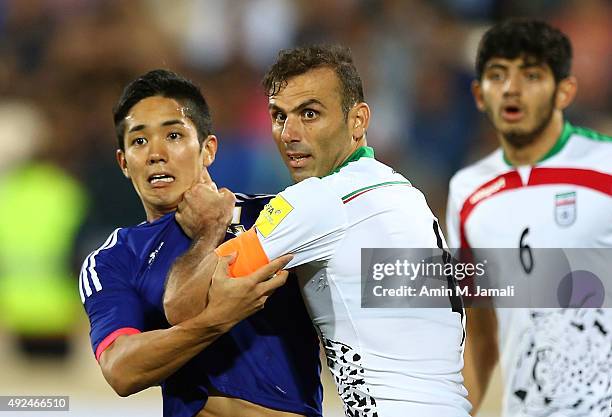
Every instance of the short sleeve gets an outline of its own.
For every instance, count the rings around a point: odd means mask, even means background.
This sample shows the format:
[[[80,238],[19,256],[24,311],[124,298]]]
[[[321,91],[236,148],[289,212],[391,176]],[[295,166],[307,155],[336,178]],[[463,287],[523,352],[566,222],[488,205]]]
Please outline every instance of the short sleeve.
[[[84,261],[79,277],[79,292],[90,322],[90,335],[92,347],[98,360],[103,350],[122,334],[131,334],[143,331],[144,327],[144,317],[141,299],[133,285],[132,268],[134,261],[130,250],[121,242],[120,229],[117,229],[100,248],[92,252]]]
[[[268,258],[272,259],[284,254],[291,253],[294,257],[287,267],[289,268],[313,261],[322,261],[329,260],[334,254],[336,245],[344,237],[348,224],[347,216],[342,201],[322,179],[316,178],[309,178],[286,189],[270,201],[261,212],[255,224],[259,241]]]

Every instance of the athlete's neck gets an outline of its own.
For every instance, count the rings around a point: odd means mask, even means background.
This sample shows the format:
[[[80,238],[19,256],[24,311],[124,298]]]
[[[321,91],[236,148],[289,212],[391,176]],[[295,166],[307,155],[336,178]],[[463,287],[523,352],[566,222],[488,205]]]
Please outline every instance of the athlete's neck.
[[[509,143],[501,133],[498,133],[498,137],[507,160],[514,166],[534,165],[544,157],[553,147],[561,135],[563,128],[563,115],[561,111],[555,110],[550,122],[537,138],[531,143],[519,148],[515,147]]]
[[[334,169],[338,169],[338,166],[342,166],[352,154],[353,155],[360,147],[367,146],[367,142],[365,136],[365,135],[357,140],[356,140],[352,143],[350,148],[347,151],[344,156],[341,160],[340,163],[335,166]]]
[[[149,207],[143,204],[144,206],[147,222],[147,223],[151,223],[159,219],[167,214],[171,212],[176,211],[177,207],[162,209],[151,207]]]

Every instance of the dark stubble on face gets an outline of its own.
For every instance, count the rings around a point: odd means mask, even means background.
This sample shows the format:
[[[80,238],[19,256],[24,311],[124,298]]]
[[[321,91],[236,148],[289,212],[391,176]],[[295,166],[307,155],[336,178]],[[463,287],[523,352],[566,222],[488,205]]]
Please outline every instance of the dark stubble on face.
[[[512,146],[517,149],[521,149],[533,143],[549,125],[553,116],[554,110],[554,105],[557,92],[556,86],[547,107],[539,108],[536,117],[536,125],[532,130],[527,132],[519,130],[511,130],[506,132],[502,132],[504,139]]]

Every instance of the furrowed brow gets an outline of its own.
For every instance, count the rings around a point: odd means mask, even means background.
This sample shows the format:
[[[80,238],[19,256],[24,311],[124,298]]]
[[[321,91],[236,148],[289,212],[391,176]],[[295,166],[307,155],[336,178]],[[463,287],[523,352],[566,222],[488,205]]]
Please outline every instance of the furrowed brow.
[[[278,112],[283,112],[284,110],[275,104],[273,103],[269,103],[268,107],[269,111]]]
[[[284,109],[273,103],[269,103],[268,107],[269,111],[276,112],[291,113],[298,112],[314,104],[318,105],[324,108],[327,108],[322,102],[317,99],[308,99],[290,110],[288,112]]]
[[[316,99],[309,99],[295,107],[292,111],[293,112],[299,111],[311,105],[316,104],[324,108],[326,107],[323,103]]]

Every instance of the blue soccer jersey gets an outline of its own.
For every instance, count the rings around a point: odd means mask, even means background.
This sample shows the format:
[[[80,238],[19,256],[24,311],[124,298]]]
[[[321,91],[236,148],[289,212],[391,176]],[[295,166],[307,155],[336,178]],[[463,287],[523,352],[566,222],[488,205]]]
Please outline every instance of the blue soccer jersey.
[[[322,390],[319,377],[320,368],[317,337],[302,301],[296,280],[290,278],[286,284],[275,292],[267,301],[264,309],[239,323],[162,383],[163,417],[191,417],[201,410],[208,397],[207,387],[211,385],[223,393],[274,409],[312,416],[321,416]],[[182,231],[175,219],[173,212],[153,222],[115,230],[103,245],[88,256],[84,262],[79,279],[79,292],[91,324],[90,338],[97,359],[118,336],[169,327],[163,311],[163,296],[165,279],[173,262],[189,248],[191,241]],[[231,238],[242,230],[250,228],[269,197],[237,194],[235,214],[226,238]]]

